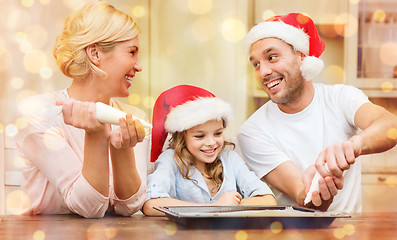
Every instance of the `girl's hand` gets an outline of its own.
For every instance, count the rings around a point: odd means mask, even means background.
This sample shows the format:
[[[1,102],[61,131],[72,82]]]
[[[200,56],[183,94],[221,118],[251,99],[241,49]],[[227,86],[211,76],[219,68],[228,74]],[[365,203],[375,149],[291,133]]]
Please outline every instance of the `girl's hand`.
[[[98,121],[96,117],[96,106],[94,102],[85,102],[79,101],[72,99],[68,99],[70,100],[55,103],[58,105],[62,105],[62,110],[64,121],[67,124],[73,126],[77,128],[84,129],[88,134],[97,133],[106,129],[106,126]]]
[[[224,193],[217,201],[213,203],[213,205],[224,206],[238,206],[240,203],[242,199],[242,197],[239,193],[235,192],[226,192],[228,193]]]
[[[110,133],[110,142],[116,149],[127,148],[135,147],[135,146],[138,142],[142,142],[145,136],[145,130],[143,126],[139,120],[133,120],[132,116],[131,114],[127,114],[125,119],[121,118],[119,121],[120,125],[120,127],[114,130]]]

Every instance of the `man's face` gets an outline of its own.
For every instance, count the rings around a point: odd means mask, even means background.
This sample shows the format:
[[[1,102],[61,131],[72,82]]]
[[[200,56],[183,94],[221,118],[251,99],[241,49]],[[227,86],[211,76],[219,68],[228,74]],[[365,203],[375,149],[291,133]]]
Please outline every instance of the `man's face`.
[[[300,68],[302,61],[302,54],[293,50],[292,46],[277,38],[266,38],[253,43],[250,49],[250,61],[254,68],[256,77],[259,83],[269,96],[271,100],[277,104],[288,105],[297,101],[302,97],[303,89],[305,81],[301,74]]]

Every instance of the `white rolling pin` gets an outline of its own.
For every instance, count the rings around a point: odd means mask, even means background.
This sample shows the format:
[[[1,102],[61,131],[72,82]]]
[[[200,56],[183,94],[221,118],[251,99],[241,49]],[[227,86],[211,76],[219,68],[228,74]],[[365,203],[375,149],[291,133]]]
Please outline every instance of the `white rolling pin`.
[[[317,170],[312,180],[311,185],[304,201],[304,203],[305,205],[311,201],[312,199],[312,193],[315,191],[319,192],[319,184],[318,182],[322,177],[318,171]],[[328,167],[326,165],[325,168],[329,171]]]
[[[127,113],[103,103],[99,102],[96,102],[96,117],[99,122],[103,123],[107,123],[117,125],[119,124],[119,119],[121,118],[125,118],[127,114]],[[139,120],[145,128],[152,128],[152,125],[144,120],[140,118],[132,116],[134,120]],[[59,107],[58,112],[62,112],[62,106],[56,106]]]

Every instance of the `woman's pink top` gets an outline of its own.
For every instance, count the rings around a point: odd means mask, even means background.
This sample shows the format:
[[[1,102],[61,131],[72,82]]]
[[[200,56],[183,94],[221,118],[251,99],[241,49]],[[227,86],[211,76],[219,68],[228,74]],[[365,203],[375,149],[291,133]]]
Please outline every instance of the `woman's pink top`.
[[[17,136],[17,148],[21,156],[27,162],[23,172],[23,184],[22,188],[28,196],[30,201],[29,208],[25,211],[29,214],[68,214],[75,213],[88,218],[99,218],[104,216],[106,212],[114,210],[116,214],[128,216],[141,209],[146,197],[146,182],[149,141],[148,137],[134,148],[136,165],[142,180],[142,184],[137,192],[129,198],[124,200],[118,199],[114,192],[111,170],[110,175],[109,196],[105,197],[93,188],[82,175],[82,167],[84,155],[84,145],[85,131],[65,124],[63,120],[63,116],[55,107],[55,101],[60,100],[68,100],[65,89],[48,94],[39,95],[28,99],[24,102],[22,110],[29,123],[26,127],[20,130]]]

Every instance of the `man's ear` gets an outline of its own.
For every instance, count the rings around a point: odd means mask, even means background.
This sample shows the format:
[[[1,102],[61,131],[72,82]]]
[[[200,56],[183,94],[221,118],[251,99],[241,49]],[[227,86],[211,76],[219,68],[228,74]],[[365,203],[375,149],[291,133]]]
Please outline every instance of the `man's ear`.
[[[304,59],[305,59],[306,55],[299,51],[297,51],[297,59],[300,66],[301,66]]]
[[[100,62],[99,48],[97,44],[92,44],[86,47],[86,53],[89,59],[94,65],[98,66]]]

